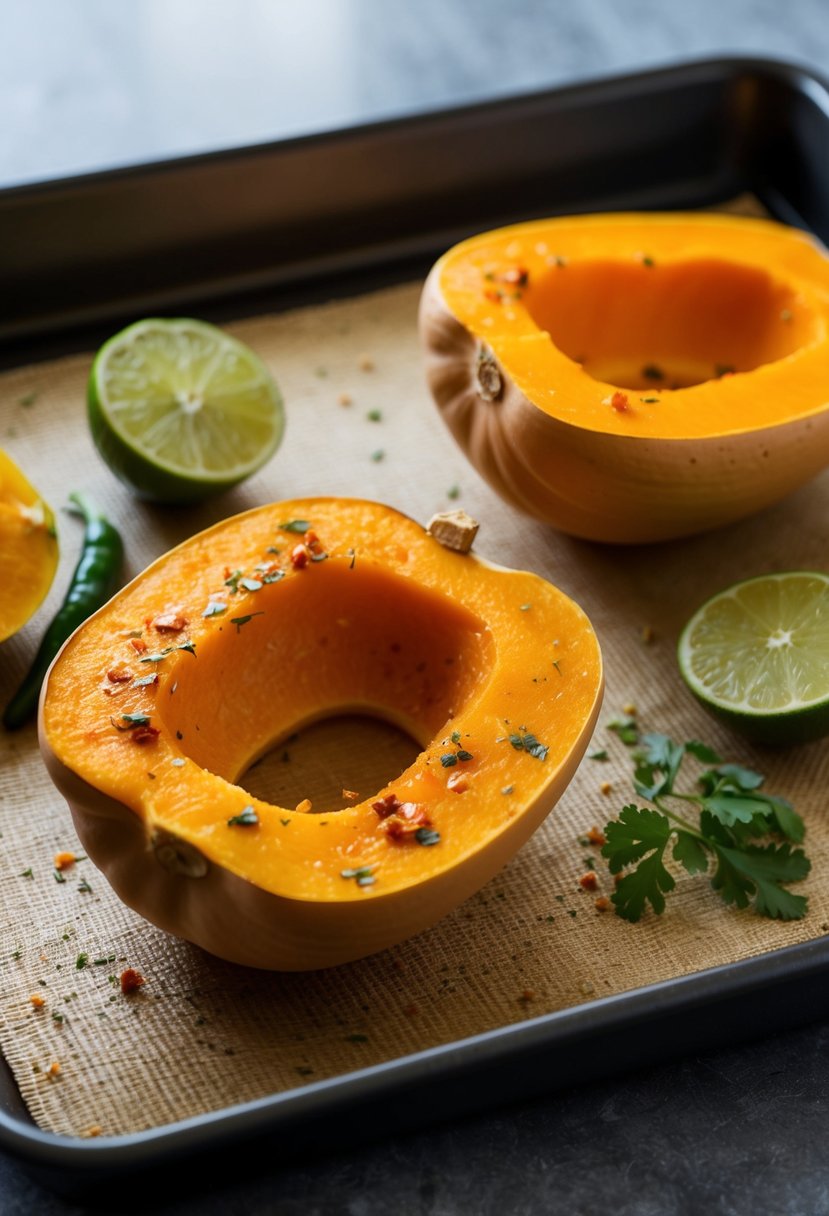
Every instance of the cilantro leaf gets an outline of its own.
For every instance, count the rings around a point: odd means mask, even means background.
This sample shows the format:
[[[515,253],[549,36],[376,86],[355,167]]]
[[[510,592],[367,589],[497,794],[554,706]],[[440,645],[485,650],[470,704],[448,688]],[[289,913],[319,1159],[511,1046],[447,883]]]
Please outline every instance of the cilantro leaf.
[[[684,745],[674,743],[668,736],[656,733],[647,733],[641,737],[641,741],[644,746],[643,756],[650,765],[664,773],[668,779],[668,784],[672,787],[686,750]]]
[[[804,879],[810,870],[810,862],[801,849],[793,850],[787,842],[779,845],[770,843],[764,847],[750,845],[740,851],[718,845],[715,850],[719,866],[711,883],[728,903],[733,902],[740,907],[747,907],[753,894],[757,911],[767,917],[784,920],[799,919],[805,914],[807,903],[805,896],[794,895],[783,888],[780,884]]]
[[[687,752],[703,763],[715,765],[721,762],[719,755],[707,745],[695,740],[685,742],[685,748]]]
[[[764,795],[764,799],[770,806],[773,825],[782,837],[796,843],[801,843],[805,835],[805,825],[801,816],[795,812],[791,804],[785,799],[778,796]]]
[[[667,893],[675,887],[675,881],[662,864],[662,853],[654,853],[638,865],[636,870],[625,876],[620,882],[611,897],[618,915],[632,923],[639,922],[647,904],[649,901],[655,913],[660,914],[664,911],[665,903],[663,892]]]
[[[637,744],[639,740],[639,731],[635,718],[631,715],[624,715],[608,724],[608,729],[615,732],[623,743],[629,746]]]
[[[633,786],[635,791],[640,797],[652,800],[664,791],[668,792],[668,776],[655,765],[641,758],[637,763],[634,772]]]
[[[737,823],[750,824],[756,815],[766,816],[770,809],[765,801],[758,799],[746,797],[726,791],[701,798],[701,805],[726,826],[731,826]]]
[[[673,851],[673,856],[676,861],[680,862],[689,874],[706,873],[708,869],[708,856],[704,844],[695,836],[688,832],[679,830],[676,835],[676,839]]]
[[[718,776],[732,783],[739,789],[745,791],[757,789],[763,784],[764,778],[761,774],[733,763],[720,763],[714,770]]]
[[[601,854],[608,859],[610,871],[615,874],[653,849],[664,850],[672,831],[671,825],[667,817],[659,812],[629,804],[620,813],[618,821],[609,822],[604,829],[606,841],[601,850]]]
[[[714,750],[696,740],[680,744],[663,734],[652,732],[641,734],[631,718],[609,724],[627,742],[635,741],[633,785],[639,796],[652,802],[654,809],[629,804],[604,829],[606,841],[601,850],[612,874],[633,867],[619,882],[611,899],[618,915],[632,922],[640,919],[649,904],[656,914],[665,910],[665,895],[677,885],[665,862],[666,851],[673,840],[671,856],[690,875],[708,873],[711,853],[715,862],[711,886],[727,904],[746,909],[750,904],[759,915],[782,920],[800,919],[807,912],[807,898],[788,891],[787,884],[804,879],[811,865],[802,849],[791,847],[801,843],[805,834],[804,822],[785,798],[761,792],[764,775],[739,764],[721,761]],[[688,756],[709,767],[697,777],[695,793],[676,788],[683,761]],[[681,815],[667,805],[673,798],[682,802]],[[698,825],[686,817],[690,806],[698,811]]]

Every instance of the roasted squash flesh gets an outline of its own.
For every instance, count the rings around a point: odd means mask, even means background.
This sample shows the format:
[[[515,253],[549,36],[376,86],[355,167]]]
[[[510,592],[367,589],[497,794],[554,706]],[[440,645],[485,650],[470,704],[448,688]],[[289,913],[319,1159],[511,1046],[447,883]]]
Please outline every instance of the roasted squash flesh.
[[[545,522],[589,539],[632,542],[674,538],[736,520],[782,498],[829,464],[829,257],[808,234],[772,221],[710,213],[619,213],[537,220],[478,235],[448,250],[432,269],[421,296],[420,325],[427,379],[442,416],[474,465],[504,498]]]
[[[825,321],[792,285],[774,280],[766,271],[729,262],[709,260],[645,263],[641,261],[590,260],[562,268],[556,267],[529,283],[523,301],[537,327],[548,332],[554,345],[596,381],[636,390],[687,388],[731,374],[748,372],[791,355],[825,336]]]
[[[179,872],[165,877],[177,886],[198,884],[212,869],[237,878],[266,901],[256,932],[234,947],[212,928],[215,909],[185,923],[170,912],[173,895],[148,908],[126,878],[121,894],[148,917],[222,955],[264,966],[319,966],[367,953],[431,923],[499,868],[551,809],[587,745],[602,695],[601,658],[594,633],[582,610],[553,586],[529,573],[508,571],[445,549],[418,525],[384,506],[355,500],[321,499],[262,507],[218,525],[161,558],[74,634],[51,669],[41,707],[41,742],[51,773],[68,798],[90,856],[113,876],[127,864],[101,824],[130,821],[129,838]],[[362,791],[357,804],[322,814],[268,804],[245,790],[245,774],[258,757],[308,723],[345,714],[375,715],[403,728],[423,747],[413,764],[381,790]],[[389,918],[367,929],[377,899],[389,904]],[[308,525],[303,539],[281,525],[299,520]],[[276,923],[269,934],[260,927],[270,914]]]

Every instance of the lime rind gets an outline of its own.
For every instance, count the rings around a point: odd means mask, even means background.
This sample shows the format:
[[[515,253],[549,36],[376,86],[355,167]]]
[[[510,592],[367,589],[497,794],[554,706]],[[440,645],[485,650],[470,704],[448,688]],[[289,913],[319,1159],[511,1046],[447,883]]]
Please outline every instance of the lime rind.
[[[829,576],[821,572],[798,571],[754,577],[735,584],[710,598],[691,617],[680,634],[677,653],[680,672],[690,690],[704,706],[739,731],[760,742],[789,743],[818,738],[829,732]]]
[[[172,319],[149,318],[126,328],[102,345],[93,362],[88,385],[88,410],[93,437],[103,458],[117,476],[143,497],[166,502],[193,502],[239,483],[263,466],[280,446],[284,431],[284,407],[281,394],[267,367],[251,349],[209,323],[186,318]]]

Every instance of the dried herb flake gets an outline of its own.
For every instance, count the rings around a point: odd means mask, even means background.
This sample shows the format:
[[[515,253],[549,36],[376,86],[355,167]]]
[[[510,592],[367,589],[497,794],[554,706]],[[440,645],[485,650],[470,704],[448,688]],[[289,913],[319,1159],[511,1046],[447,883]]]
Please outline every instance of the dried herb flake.
[[[241,630],[242,626],[248,623],[256,616],[265,614],[261,611],[253,613],[233,618],[232,617],[230,622],[236,626],[237,635]]]
[[[228,826],[248,826],[257,825],[259,821],[257,813],[252,805],[248,805],[239,813],[233,816],[227,820]]]

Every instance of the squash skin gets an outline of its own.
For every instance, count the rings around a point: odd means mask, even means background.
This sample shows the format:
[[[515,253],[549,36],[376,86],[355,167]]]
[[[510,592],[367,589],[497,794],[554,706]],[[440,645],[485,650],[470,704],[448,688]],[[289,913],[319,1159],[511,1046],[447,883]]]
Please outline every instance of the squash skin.
[[[82,845],[124,902],[161,928],[233,963],[274,970],[306,970],[334,966],[383,950],[434,924],[493,877],[539,826],[572,778],[595,727],[603,691],[601,656],[595,634],[581,609],[542,579],[446,551],[417,524],[387,507],[361,500],[319,499],[269,505],[222,522],[163,556],[81,627],[56,657],[41,693],[39,732],[42,754],[53,781],[68,802]],[[266,660],[268,645],[316,612],[309,588],[335,613],[349,612],[345,581],[361,570],[366,593],[356,592],[355,604],[370,612],[376,584],[400,592],[386,626],[411,609],[413,622],[435,620],[435,637],[441,637],[440,599],[449,587],[447,639],[457,638],[461,666],[470,669],[445,691],[466,698],[444,722],[444,702],[419,722],[404,705],[398,718],[423,740],[424,750],[407,772],[357,806],[319,816],[269,806],[245,793],[236,771],[266,746],[257,703],[242,752],[215,732],[204,746],[215,771],[188,756],[168,707],[182,696],[208,733],[211,708],[198,681],[216,688],[225,650],[232,667]],[[226,627],[217,647],[218,621],[197,616],[242,535],[250,541],[250,557],[278,533],[277,523],[291,518],[311,520],[330,556],[318,565],[291,570],[275,585],[243,597],[245,614],[265,605],[272,622],[256,643],[251,621],[235,631]],[[125,652],[124,625],[137,614],[143,619],[158,590],[194,584],[194,601],[184,604],[196,653],[174,652],[158,665],[159,684],[105,697],[99,676]],[[371,802],[389,792],[426,807],[442,839],[432,847],[389,839]],[[284,698],[284,736],[291,711],[304,721],[327,715],[343,705],[335,664],[320,686],[302,693],[302,669],[297,667],[296,690]],[[526,676],[535,695],[516,705],[517,674],[541,669],[542,661],[526,652],[553,628],[561,634],[563,680],[544,654],[545,675],[555,676],[553,705]],[[551,751],[544,761],[510,747],[492,706],[524,714]],[[455,725],[473,753],[466,792],[450,792],[441,762]],[[160,735],[142,744],[108,723],[116,705],[148,712]],[[254,827],[229,826],[227,820],[245,804],[254,805],[261,821]],[[341,870],[366,864],[375,868],[376,882],[362,889]],[[467,632],[469,603],[476,603],[491,640]],[[75,687],[79,721],[66,721],[66,688]],[[410,682],[394,667],[389,678],[395,695]],[[505,771],[516,775],[516,797],[502,795]],[[249,632],[247,660],[232,649]],[[394,718],[388,698],[375,711]],[[519,611],[531,594],[533,613]],[[365,708],[364,688],[353,707]],[[441,718],[436,736],[427,733]]]
[[[505,501],[530,516],[581,539],[621,544],[664,541],[720,527],[770,507],[829,465],[829,260],[806,235],[769,221],[705,214],[630,214],[577,217],[515,225],[465,241],[447,252],[430,270],[420,299],[419,326],[427,382],[441,416],[473,466]],[[768,266],[813,321],[809,340],[785,357],[723,379],[672,391],[633,389],[589,377],[530,316],[532,279],[549,273],[548,260],[533,252],[537,247],[574,252],[560,267],[562,277],[595,247],[606,258],[616,248],[621,265],[636,258],[636,249],[652,251],[656,267],[718,256],[743,273],[763,273]],[[528,266],[529,289],[497,302],[486,300],[484,265]],[[478,371],[483,351],[499,389],[494,401],[482,398]],[[610,403],[620,391],[630,404],[617,411]],[[690,253],[682,253],[683,233]]]
[[[31,618],[44,600],[53,582],[57,568],[59,553],[53,512],[17,466],[6,453],[0,450],[0,642],[18,632]]]

